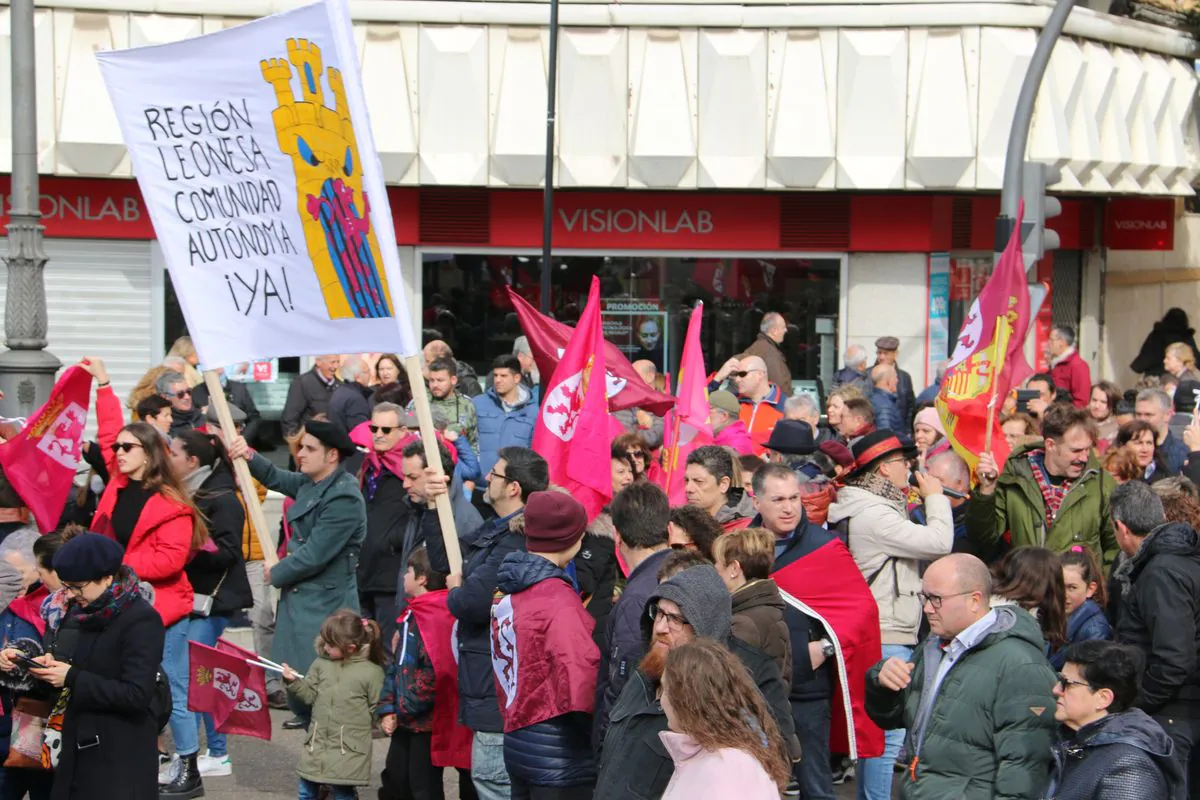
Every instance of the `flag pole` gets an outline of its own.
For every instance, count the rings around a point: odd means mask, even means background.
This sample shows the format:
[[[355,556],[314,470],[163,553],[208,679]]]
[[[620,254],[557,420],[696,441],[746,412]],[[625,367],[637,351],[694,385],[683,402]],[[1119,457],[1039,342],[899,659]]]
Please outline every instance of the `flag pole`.
[[[407,356],[402,359],[406,370],[413,396],[414,408],[418,421],[428,466],[433,469],[438,477],[445,476],[440,455],[422,369],[420,356]],[[430,504],[430,508],[436,508],[450,568],[451,574],[462,574],[462,558],[449,495],[448,492],[437,497],[435,503]]]
[[[995,349],[995,355],[992,368],[992,395],[988,405],[984,451],[990,454],[992,450],[992,442],[996,412],[999,401],[999,379],[1007,354],[1008,336],[1009,329],[1003,316],[998,316],[993,340]]]
[[[263,551],[264,560],[268,569],[278,564],[277,545],[271,536],[246,459],[238,458],[232,460],[235,477],[241,493],[244,507],[249,515],[252,527]],[[216,413],[227,450],[232,440],[237,434],[228,404],[216,370],[205,370],[202,375],[209,394],[209,401]]]

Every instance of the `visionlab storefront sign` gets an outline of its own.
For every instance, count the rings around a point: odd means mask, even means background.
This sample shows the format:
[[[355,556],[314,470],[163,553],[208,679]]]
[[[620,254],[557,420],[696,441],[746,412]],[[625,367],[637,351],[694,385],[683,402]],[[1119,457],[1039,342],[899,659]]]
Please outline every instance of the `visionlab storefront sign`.
[[[1108,201],[1105,211],[1105,228],[1104,243],[1110,250],[1121,250],[1160,251],[1174,249],[1175,229],[1175,200],[1171,198],[1115,198]]]

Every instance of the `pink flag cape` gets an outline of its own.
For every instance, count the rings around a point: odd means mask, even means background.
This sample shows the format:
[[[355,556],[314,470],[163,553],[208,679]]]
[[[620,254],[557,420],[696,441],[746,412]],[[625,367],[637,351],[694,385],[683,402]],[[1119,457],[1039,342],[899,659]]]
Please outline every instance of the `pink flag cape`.
[[[698,303],[691,313],[682,351],[675,406],[666,416],[663,455],[663,486],[673,506],[685,504],[684,480],[687,457],[697,447],[713,443],[713,435],[710,423],[706,372],[701,348],[700,333],[704,304]]]

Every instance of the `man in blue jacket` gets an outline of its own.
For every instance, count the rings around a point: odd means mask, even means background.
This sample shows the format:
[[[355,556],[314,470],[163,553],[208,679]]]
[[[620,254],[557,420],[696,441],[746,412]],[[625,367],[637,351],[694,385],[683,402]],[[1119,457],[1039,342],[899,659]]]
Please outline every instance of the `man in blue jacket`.
[[[496,462],[501,447],[531,447],[538,408],[531,392],[522,382],[522,368],[516,356],[503,355],[494,360],[492,374],[493,384],[485,393],[473,398],[477,417],[479,458],[481,474],[486,475]]]
[[[874,367],[870,372],[873,388],[869,397],[875,416],[875,429],[889,429],[904,438],[909,429],[904,423],[897,393],[898,379],[896,368],[891,365],[881,364]]]
[[[486,477],[486,499],[498,516],[469,531],[460,531],[463,563],[461,574],[449,574],[447,606],[458,622],[457,629],[460,722],[473,732],[471,777],[480,800],[508,800],[511,790],[504,758],[504,729],[492,665],[490,625],[493,600],[499,585],[499,567],[509,553],[525,550],[524,507],[530,494],[548,489],[550,472],[544,458],[528,448],[506,447],[500,450]],[[436,571],[451,572],[441,536],[426,539],[431,564]],[[429,500],[446,491],[444,483],[429,482],[426,490]]]

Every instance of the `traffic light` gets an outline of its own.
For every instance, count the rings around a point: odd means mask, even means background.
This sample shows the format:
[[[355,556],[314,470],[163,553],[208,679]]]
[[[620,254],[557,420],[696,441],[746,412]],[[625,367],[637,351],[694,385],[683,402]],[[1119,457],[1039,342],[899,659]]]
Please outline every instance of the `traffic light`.
[[[1029,270],[1049,251],[1058,249],[1061,243],[1058,234],[1046,227],[1046,221],[1061,214],[1062,208],[1059,200],[1046,195],[1048,186],[1058,183],[1061,179],[1061,173],[1059,169],[1043,163],[1026,161],[1023,165],[1022,186],[1023,190],[1024,210],[1021,226],[1022,246],[1025,268]]]

